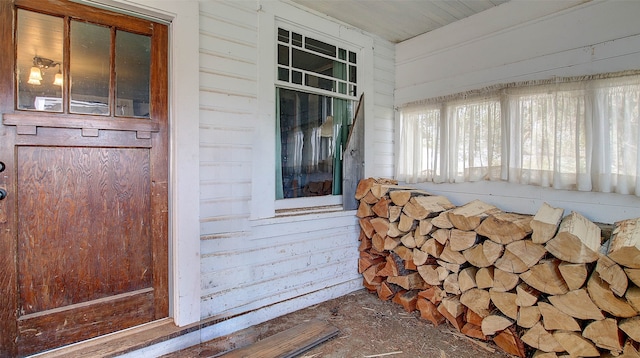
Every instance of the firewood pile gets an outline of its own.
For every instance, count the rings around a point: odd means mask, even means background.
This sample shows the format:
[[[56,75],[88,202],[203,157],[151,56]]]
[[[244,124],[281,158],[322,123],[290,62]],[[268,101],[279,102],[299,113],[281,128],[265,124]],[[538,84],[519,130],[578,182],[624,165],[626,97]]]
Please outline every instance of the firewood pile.
[[[409,187],[399,186],[393,180],[368,178],[359,182],[355,196],[359,203],[357,214],[361,230],[358,269],[363,276],[364,286],[383,300],[391,300],[410,312],[418,310],[422,318],[430,321],[436,326],[447,322],[461,333],[478,340],[491,340],[505,352],[520,357],[640,357],[637,350],[640,337],[640,218],[616,222],[611,237],[603,241],[601,227],[575,211],[565,215],[563,209],[544,204],[534,216],[505,212],[492,205],[476,200],[457,207],[446,198]]]

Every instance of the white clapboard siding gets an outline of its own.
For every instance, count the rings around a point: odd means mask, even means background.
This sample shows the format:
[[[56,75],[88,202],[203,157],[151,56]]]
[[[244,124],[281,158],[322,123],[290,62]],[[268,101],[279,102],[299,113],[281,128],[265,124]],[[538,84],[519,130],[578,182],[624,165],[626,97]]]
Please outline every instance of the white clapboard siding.
[[[270,76],[258,74],[260,57],[258,41],[261,36],[274,36],[272,32],[261,34],[258,20],[261,9],[258,1],[230,1],[200,2],[200,52],[199,56],[200,80],[200,216],[201,318],[218,322],[202,330],[202,340],[215,338],[264,321],[362,288],[362,279],[357,270],[359,226],[354,212],[337,211],[302,215],[282,216],[257,220],[252,218],[252,191],[255,187],[254,161],[261,159],[256,142],[271,138],[273,133],[261,133],[261,113],[273,113],[274,108],[259,108],[260,104],[272,106],[272,101],[258,98],[260,80]],[[373,107],[372,118],[365,119],[376,146],[372,151],[376,164],[372,164],[375,176],[393,176],[393,142],[395,45],[372,36],[374,45],[373,72],[373,97],[365,100]],[[328,20],[283,3],[276,14],[279,19],[300,22],[300,16],[313,17],[312,21],[302,21],[306,24],[329,24]]]

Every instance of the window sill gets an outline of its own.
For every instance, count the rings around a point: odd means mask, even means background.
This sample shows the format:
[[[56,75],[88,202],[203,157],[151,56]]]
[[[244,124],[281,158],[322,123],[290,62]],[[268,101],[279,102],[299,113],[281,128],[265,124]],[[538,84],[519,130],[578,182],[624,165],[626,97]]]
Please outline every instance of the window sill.
[[[342,204],[339,205],[313,206],[312,207],[285,209],[279,209],[275,211],[275,216],[268,218],[256,219],[251,221],[251,225],[255,227],[276,224],[298,222],[337,217],[353,216],[355,219],[355,210],[344,211]]]

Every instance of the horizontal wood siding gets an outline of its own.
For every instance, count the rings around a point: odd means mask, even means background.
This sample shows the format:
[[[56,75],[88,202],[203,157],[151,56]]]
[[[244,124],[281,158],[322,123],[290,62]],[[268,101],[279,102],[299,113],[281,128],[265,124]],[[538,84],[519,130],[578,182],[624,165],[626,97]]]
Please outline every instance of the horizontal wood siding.
[[[203,333],[207,340],[313,304],[345,294],[361,287],[361,276],[357,273],[358,239],[359,228],[354,212],[330,212],[255,220],[251,219],[252,183],[252,161],[261,156],[256,151],[256,139],[271,138],[272,133],[259,133],[259,102],[258,38],[271,35],[258,33],[258,1],[200,2],[200,154],[201,318],[222,320]],[[376,170],[378,176],[391,176],[393,172],[393,126],[394,44],[376,39],[375,76],[374,118],[365,120],[376,130]]]

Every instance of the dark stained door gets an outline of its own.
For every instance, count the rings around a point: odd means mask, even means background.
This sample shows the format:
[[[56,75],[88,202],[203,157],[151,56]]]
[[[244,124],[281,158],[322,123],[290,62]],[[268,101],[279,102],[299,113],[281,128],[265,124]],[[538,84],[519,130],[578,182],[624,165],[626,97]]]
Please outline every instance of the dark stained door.
[[[0,128],[0,178],[0,205],[0,356],[24,356],[120,330],[168,316],[168,220],[167,47],[167,26],[91,8],[66,1],[17,0],[0,2],[0,113],[2,117]],[[119,30],[149,36],[151,44],[149,114],[142,117],[117,115],[114,64],[110,68],[110,93],[107,107],[111,108],[108,115],[79,114],[70,110],[69,87],[63,86],[61,111],[55,113],[18,109],[16,57],[5,55],[16,53],[15,30],[18,9],[44,13],[62,18],[68,31],[71,21],[85,21],[109,27],[113,38]],[[64,36],[66,63],[69,58],[69,34]],[[115,45],[111,45],[111,64],[114,60]],[[69,71],[68,65],[63,65],[65,74]]]

